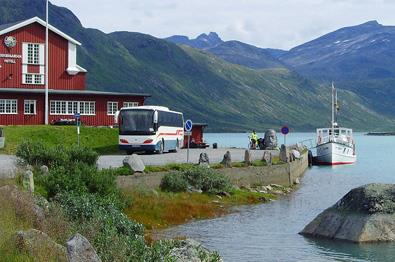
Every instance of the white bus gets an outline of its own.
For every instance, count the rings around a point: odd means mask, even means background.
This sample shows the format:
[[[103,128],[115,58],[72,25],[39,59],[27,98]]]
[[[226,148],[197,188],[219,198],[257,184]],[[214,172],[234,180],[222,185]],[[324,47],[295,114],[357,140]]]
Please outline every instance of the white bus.
[[[119,148],[126,151],[129,154],[140,151],[162,153],[167,151],[172,152],[176,152],[183,145],[184,133],[184,122],[182,113],[169,110],[167,107],[155,106],[141,106],[135,107],[121,108],[115,115],[115,120],[119,125]]]

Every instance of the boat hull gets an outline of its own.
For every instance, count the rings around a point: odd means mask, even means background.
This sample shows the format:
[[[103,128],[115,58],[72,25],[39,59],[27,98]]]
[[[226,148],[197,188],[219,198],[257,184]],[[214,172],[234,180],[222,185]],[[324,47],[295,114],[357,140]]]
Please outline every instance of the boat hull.
[[[328,142],[328,143],[317,145],[317,155],[315,159],[315,162],[320,165],[335,165],[352,164],[356,162],[356,156],[354,150],[351,146],[333,142]]]

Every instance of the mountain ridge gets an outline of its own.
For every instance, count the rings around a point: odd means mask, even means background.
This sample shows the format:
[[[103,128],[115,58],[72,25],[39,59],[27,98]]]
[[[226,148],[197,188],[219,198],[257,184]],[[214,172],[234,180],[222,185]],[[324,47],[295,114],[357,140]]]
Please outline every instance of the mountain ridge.
[[[283,67],[257,70],[225,61],[207,51],[178,45],[146,34],[121,31],[107,34],[93,28],[84,28],[78,18],[66,8],[50,5],[50,23],[84,44],[78,50],[78,63],[88,70],[87,89],[127,92],[141,92],[153,94],[148,104],[160,104],[185,113],[185,117],[190,118],[197,122],[208,122],[211,131],[239,132],[254,129],[278,128],[287,123],[292,129],[310,131],[316,127],[328,125],[329,119],[329,88],[318,85]],[[339,91],[346,106],[341,119],[342,123],[361,129],[374,122],[378,127],[393,126],[393,120],[386,118],[378,119],[378,114],[366,106],[362,100],[351,91]],[[37,16],[43,17],[44,0],[0,0],[0,23],[22,20]],[[212,35],[214,40],[218,40]]]

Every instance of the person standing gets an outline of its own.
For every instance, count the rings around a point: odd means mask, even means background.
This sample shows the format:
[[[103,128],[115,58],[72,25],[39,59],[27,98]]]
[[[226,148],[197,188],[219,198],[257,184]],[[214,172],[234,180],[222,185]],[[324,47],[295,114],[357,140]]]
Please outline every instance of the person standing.
[[[251,149],[256,149],[256,146],[258,141],[258,137],[255,130],[253,130],[250,136],[251,144]]]

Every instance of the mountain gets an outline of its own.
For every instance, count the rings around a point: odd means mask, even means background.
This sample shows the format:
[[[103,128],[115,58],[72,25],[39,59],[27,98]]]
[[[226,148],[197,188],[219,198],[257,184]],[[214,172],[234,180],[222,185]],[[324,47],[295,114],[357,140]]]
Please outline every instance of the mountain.
[[[335,81],[339,87],[353,91],[363,97],[367,104],[384,115],[395,116],[395,105],[393,101],[395,98],[395,91],[393,87],[395,83],[395,26],[384,26],[375,21],[371,21],[360,25],[343,28],[296,47],[292,49],[288,52],[280,56],[280,60],[304,76],[321,81]]]
[[[203,33],[196,38],[194,39],[189,39],[188,37],[179,35],[172,36],[165,39],[166,40],[173,43],[186,45],[199,49],[204,49],[211,48],[223,43],[222,39],[218,36],[218,34],[214,32],[210,32],[208,35]]]
[[[275,49],[264,49],[251,45],[237,41],[224,41],[219,37],[217,33],[212,32],[208,34],[201,34],[195,39],[190,39],[187,37],[178,35],[165,38],[165,40],[180,45],[185,45],[206,51],[231,63],[249,67],[254,69],[275,68],[283,68],[285,67],[283,63],[279,61],[277,57],[281,56],[286,51]]]
[[[88,70],[87,84],[89,89],[110,91],[143,92],[153,94],[148,103],[162,105],[184,112],[186,118],[190,118],[196,122],[208,122],[211,131],[245,131],[253,129],[277,128],[287,123],[292,129],[312,131],[314,127],[327,125],[330,119],[329,106],[329,88],[318,85],[285,68],[256,70],[228,62],[206,51],[176,44],[144,34],[129,32],[116,32],[107,34],[95,29],[84,28],[76,16],[67,9],[50,4],[50,23],[83,43],[78,50],[78,63]],[[393,126],[393,119],[382,118],[370,108],[365,105],[363,100],[350,91],[339,91],[344,109],[340,121],[346,125],[365,130],[370,129],[375,130]],[[45,0],[0,0],[0,24],[27,19],[36,15],[43,18]]]

